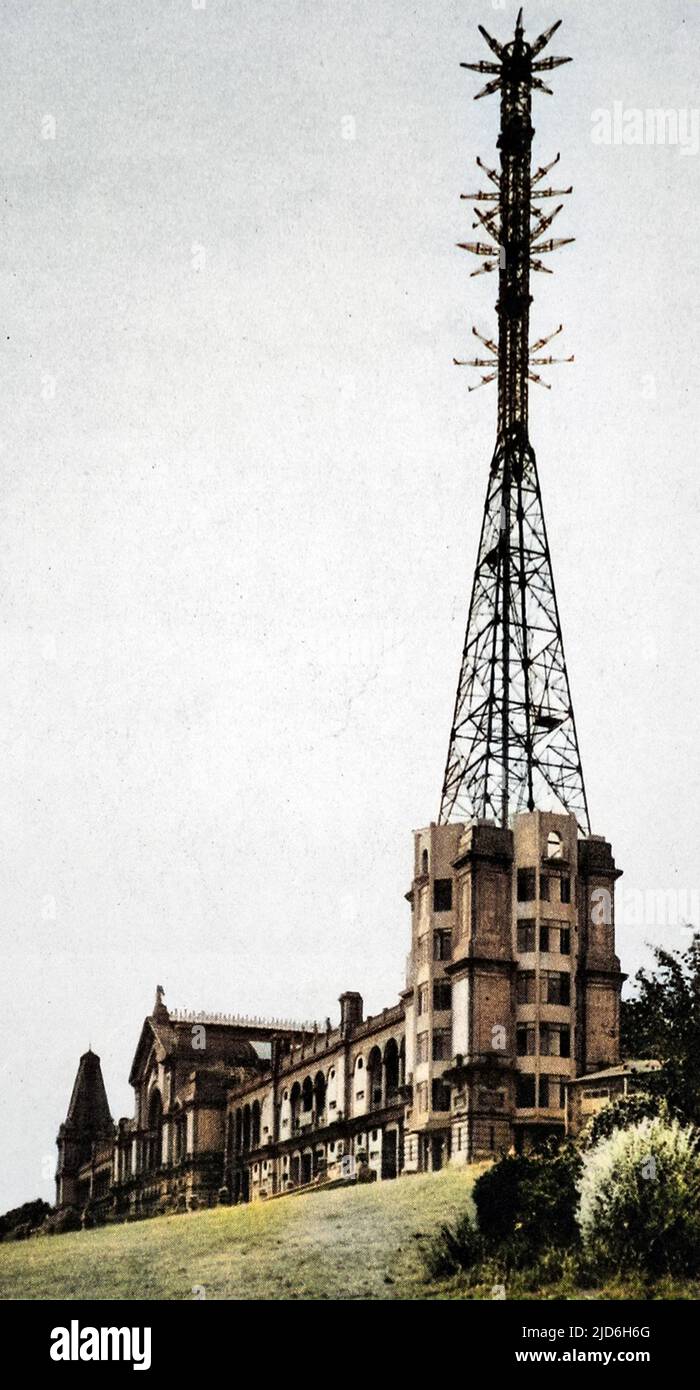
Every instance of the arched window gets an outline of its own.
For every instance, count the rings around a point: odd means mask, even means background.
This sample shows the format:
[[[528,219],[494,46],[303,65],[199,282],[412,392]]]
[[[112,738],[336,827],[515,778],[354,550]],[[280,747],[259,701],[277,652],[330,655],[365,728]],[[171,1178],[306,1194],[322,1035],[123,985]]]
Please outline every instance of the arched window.
[[[146,1165],[149,1171],[153,1171],[161,1165],[162,1145],[162,1099],[159,1091],[156,1087],[150,1096],[148,1110],[148,1131],[146,1145]]]
[[[386,1104],[396,1103],[399,1097],[400,1075],[400,1059],[399,1048],[394,1038],[388,1040],[384,1052],[384,1058],[386,1097]]]
[[[324,1115],[326,1107],[326,1082],[324,1074],[319,1071],[314,1080],[314,1107],[317,1126],[320,1122],[320,1118]]]
[[[368,1104],[371,1109],[381,1108],[383,1098],[382,1077],[382,1056],[379,1048],[375,1045],[370,1052],[367,1065]]]
[[[428,849],[422,850],[421,869],[422,875],[427,876],[429,872],[429,860]]]
[[[563,842],[561,837],[556,831],[551,831],[548,836],[547,841],[547,859],[560,859],[563,855]]]

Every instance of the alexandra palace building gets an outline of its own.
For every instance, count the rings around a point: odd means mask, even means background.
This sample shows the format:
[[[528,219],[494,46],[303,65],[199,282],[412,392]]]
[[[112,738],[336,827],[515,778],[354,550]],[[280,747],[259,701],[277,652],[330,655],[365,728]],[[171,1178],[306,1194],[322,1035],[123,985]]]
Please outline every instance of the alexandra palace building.
[[[90,1051],[81,1058],[68,1111],[58,1137],[57,1202],[100,1221],[230,1201],[256,1200],[330,1181],[385,1180],[528,1147],[536,1136],[564,1134],[567,1082],[619,1063],[619,999],[622,976],[615,950],[611,910],[617,872],[608,842],[597,836],[580,837],[575,817],[535,811],[518,815],[509,831],[488,823],[432,825],[414,835],[414,876],[409,893],[412,927],[406,989],[394,1005],[366,1019],[359,993],[342,994],[338,1025],[310,1028],[286,1022],[168,1011],[160,987],[138,1040],[130,1075],[135,1100],[133,1118],[112,1119],[97,1055]]]

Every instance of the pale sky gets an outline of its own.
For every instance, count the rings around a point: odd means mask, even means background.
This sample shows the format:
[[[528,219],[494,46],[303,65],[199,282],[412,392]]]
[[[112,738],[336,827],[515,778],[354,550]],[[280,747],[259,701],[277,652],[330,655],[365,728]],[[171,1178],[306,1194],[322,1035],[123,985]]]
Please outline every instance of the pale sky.
[[[436,818],[496,415],[493,387],[470,394],[451,357],[472,355],[471,324],[493,331],[495,286],[454,243],[469,238],[472,218],[458,194],[480,187],[474,156],[496,160],[497,98],[472,103],[479,79],[458,64],[488,56],[476,23],[508,37],[518,6],[471,0],[208,0],[201,10],[189,0],[29,0],[2,9],[3,414],[0,428],[2,681],[3,1155],[0,1209],[52,1191],[56,1133],[87,1043],[100,1053],[113,1116],[131,1113],[128,1067],[158,982],[169,1006],[336,1019],[339,992],[359,988],[370,1012],[394,1002],[405,980],[413,829]],[[532,324],[538,335],[565,323],[562,346],[577,362],[551,371],[552,392],[532,388],[531,433],[538,459],[593,830],[610,838],[629,896],[700,892],[698,837],[698,252],[699,152],[674,146],[594,144],[592,113],[632,108],[697,112],[700,4],[687,0],[562,0],[525,6],[527,34],[565,20],[550,49],[576,60],[551,75],[556,97],[535,97],[536,158],[562,153],[556,186],[575,185],[556,232],[578,238],[554,258],[555,276],[535,276]],[[649,957],[645,942],[685,943],[672,919],[620,923],[617,946],[627,972]]]

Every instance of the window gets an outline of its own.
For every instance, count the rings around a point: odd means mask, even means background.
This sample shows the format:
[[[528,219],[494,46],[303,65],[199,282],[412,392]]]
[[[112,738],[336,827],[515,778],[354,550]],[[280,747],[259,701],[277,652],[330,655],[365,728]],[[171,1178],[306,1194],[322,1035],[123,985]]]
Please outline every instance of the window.
[[[546,971],[541,974],[541,1002],[551,1004],[568,1006],[570,1002],[570,978],[567,973]]]
[[[414,956],[414,965],[419,966],[428,962],[429,958],[429,933],[425,933],[418,938],[416,949]]]
[[[433,1006],[434,1010],[439,1011],[450,1010],[452,999],[451,991],[452,987],[449,981],[440,980],[433,983]]]
[[[361,1070],[363,1067],[363,1059],[361,1056],[357,1059],[356,1064],[357,1070]]]
[[[418,989],[418,1004],[417,1011],[419,1016],[428,1012],[428,984],[421,984]]]
[[[547,840],[547,857],[550,859],[558,859],[562,858],[563,852],[563,842],[561,837],[557,832],[553,831],[549,833]]]
[[[416,1052],[416,1063],[428,1062],[429,1056],[429,1052],[428,1048],[429,1040],[429,1036],[427,1031],[421,1033],[417,1035]]]
[[[540,875],[540,899],[544,901],[549,901],[550,895],[550,878],[545,875]]]
[[[534,901],[536,894],[536,873],[534,868],[520,868],[517,872],[517,899],[519,902]]]
[[[528,1024],[519,1024],[516,1028],[516,1041],[517,1055],[521,1056],[534,1055],[536,1050],[535,1045],[535,1026],[533,1022]]]
[[[516,1108],[521,1109],[530,1108],[534,1108],[535,1104],[535,1074],[521,1073],[516,1074]]]
[[[416,1089],[417,1108],[421,1112],[426,1112],[428,1108],[428,1082],[422,1082],[417,1084]]]
[[[571,881],[569,876],[562,876],[560,880],[560,901],[565,904],[569,904],[571,901]]]
[[[540,1025],[540,1053],[544,1056],[570,1057],[570,1029],[568,1025],[545,1023]]]
[[[444,912],[452,910],[452,879],[437,879],[434,881],[433,898],[433,906],[435,912]]]
[[[421,860],[421,872],[423,876],[427,876],[429,872],[429,858],[427,849],[423,849]]]
[[[451,956],[451,931],[440,929],[433,932],[433,958],[438,961],[450,960]]]
[[[517,1004],[535,1003],[535,972],[518,972],[516,984]]]
[[[543,1075],[539,1077],[539,1108],[563,1109],[565,1098],[565,1085],[559,1077]]]
[[[517,926],[517,948],[519,952],[533,952],[535,949],[535,932],[536,928],[534,920],[519,920]]]
[[[440,1079],[435,1079],[432,1084],[432,1109],[435,1111],[448,1111],[450,1108],[450,1087]]]
[[[570,929],[567,925],[552,921],[540,923],[540,950],[555,953],[570,955]]]
[[[432,1052],[433,1060],[438,1061],[450,1060],[451,1056],[451,1030],[447,1029],[441,1029],[433,1032],[433,1043]]]

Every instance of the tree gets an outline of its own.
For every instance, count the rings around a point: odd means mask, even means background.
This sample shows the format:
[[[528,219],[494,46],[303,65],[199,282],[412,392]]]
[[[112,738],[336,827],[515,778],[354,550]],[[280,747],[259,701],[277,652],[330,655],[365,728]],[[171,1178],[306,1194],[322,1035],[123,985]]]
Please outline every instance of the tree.
[[[39,1228],[44,1220],[49,1216],[53,1209],[43,1199],[35,1199],[5,1213],[0,1216],[0,1241],[13,1237],[14,1232],[20,1231],[25,1235],[32,1230]]]
[[[644,1087],[650,1094],[664,1097],[671,1112],[684,1121],[700,1124],[700,933],[695,932],[686,950],[667,951],[657,947],[653,951],[655,966],[651,969],[640,969],[635,976],[635,995],[622,1003],[621,1024],[621,1040],[623,1055],[629,1058],[657,1058],[662,1064],[662,1071],[644,1076]]]

